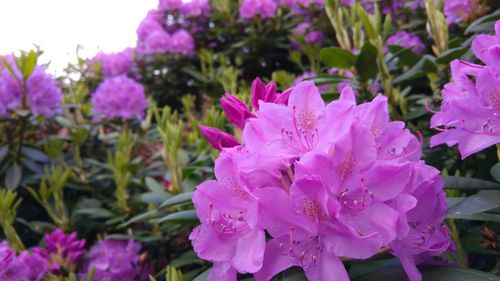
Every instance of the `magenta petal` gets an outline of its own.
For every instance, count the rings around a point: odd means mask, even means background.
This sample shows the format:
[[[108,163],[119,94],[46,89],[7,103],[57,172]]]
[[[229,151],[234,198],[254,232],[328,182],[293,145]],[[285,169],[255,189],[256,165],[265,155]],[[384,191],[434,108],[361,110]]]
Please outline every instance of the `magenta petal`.
[[[265,247],[266,241],[264,231],[257,231],[248,234],[246,237],[239,239],[237,243],[235,255],[232,261],[233,266],[238,272],[245,273],[252,273],[256,272],[261,269],[263,263]]]
[[[237,281],[237,273],[235,269],[230,265],[232,264],[225,262],[227,263],[215,263],[210,271],[208,276],[207,281]]]
[[[264,262],[261,270],[257,272],[254,276],[256,281],[269,281],[272,277],[290,267],[294,266],[299,265],[297,259],[292,257],[287,253],[284,252],[285,247],[289,242],[288,236],[282,236],[284,237],[275,238],[269,241],[266,245],[264,257]]]
[[[344,281],[350,281],[349,277],[345,268],[343,264],[338,257],[332,255],[326,251],[323,251],[319,259],[319,263],[317,266],[313,264],[305,269],[305,274],[309,281],[323,281],[327,280]]]

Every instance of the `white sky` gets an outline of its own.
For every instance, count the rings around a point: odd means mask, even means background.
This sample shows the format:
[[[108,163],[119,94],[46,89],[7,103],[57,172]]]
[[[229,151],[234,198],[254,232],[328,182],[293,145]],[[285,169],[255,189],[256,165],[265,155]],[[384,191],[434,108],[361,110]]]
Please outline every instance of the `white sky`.
[[[0,0],[0,54],[8,54],[22,49],[27,50],[31,49],[34,44],[38,45],[46,52],[40,59],[43,63],[51,61],[50,72],[59,74],[69,61],[76,62],[76,46],[80,43],[84,48],[80,54],[91,58],[99,49],[106,52],[119,51],[127,47],[135,47],[136,37],[136,29],[149,10],[157,6],[158,0]]]

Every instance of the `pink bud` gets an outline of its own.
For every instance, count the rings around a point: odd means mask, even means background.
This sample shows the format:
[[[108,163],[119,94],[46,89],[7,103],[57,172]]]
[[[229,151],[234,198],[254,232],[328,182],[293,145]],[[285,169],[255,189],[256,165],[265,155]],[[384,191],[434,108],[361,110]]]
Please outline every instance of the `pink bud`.
[[[240,144],[236,138],[235,138],[231,135],[223,131],[216,128],[209,127],[200,125],[199,128],[200,130],[212,147],[220,151],[224,150],[222,149],[240,145]]]
[[[255,117],[250,111],[248,107],[244,102],[232,95],[227,92],[220,100],[221,105],[226,116],[229,121],[239,128],[243,129],[245,122],[248,118],[251,118]]]

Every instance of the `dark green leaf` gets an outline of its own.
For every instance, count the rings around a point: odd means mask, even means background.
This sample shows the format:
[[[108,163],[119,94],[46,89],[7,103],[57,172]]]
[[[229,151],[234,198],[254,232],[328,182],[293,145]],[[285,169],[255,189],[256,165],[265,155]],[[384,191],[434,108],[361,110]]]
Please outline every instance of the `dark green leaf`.
[[[423,280],[428,281],[500,281],[500,277],[488,273],[470,269],[447,267],[426,266],[420,268],[423,276]],[[352,281],[378,281],[382,280],[391,281],[407,281],[408,278],[403,270],[399,267],[393,267],[391,268],[384,268],[376,272],[371,273],[355,279]]]
[[[360,54],[359,54],[355,64],[356,69],[358,74],[361,79],[365,81],[372,78],[376,77],[378,72],[377,65],[377,49],[373,45],[369,43],[365,43],[361,50]]]
[[[426,55],[415,65],[410,69],[394,79],[392,83],[396,84],[421,77],[428,73],[433,73],[437,72],[437,66],[435,63],[435,58],[429,55]]]
[[[413,52],[413,47],[404,48],[404,47],[397,45],[389,45],[388,48],[392,55],[392,56],[389,61],[393,59],[394,58],[398,58],[400,63],[399,64],[399,65],[406,66],[412,66],[419,62],[420,58],[422,57]]]
[[[193,192],[185,192],[172,197],[163,202],[160,206],[162,208],[173,206],[189,202],[191,202]]]
[[[320,58],[323,63],[328,67],[333,67],[341,69],[348,69],[354,66],[356,62],[357,57],[349,51],[338,47],[331,47],[327,48],[323,48],[320,52]]]
[[[26,156],[32,160],[34,160],[40,162],[49,162],[50,160],[50,158],[43,152],[26,146],[22,148],[22,153]]]
[[[450,216],[469,215],[483,212],[498,208],[500,207],[500,191],[484,191],[468,197],[451,208],[449,209],[448,213]]]
[[[77,214],[90,216],[92,218],[109,218],[113,216],[115,214],[110,211],[106,209],[97,207],[95,208],[89,208],[81,209],[76,211]]]
[[[1,163],[7,154],[9,150],[7,146],[2,146],[4,147],[0,147],[0,163]]]
[[[443,64],[448,64],[452,61],[460,58],[469,50],[469,46],[463,46],[459,47],[447,50],[441,54],[436,59],[436,63]]]
[[[500,215],[491,214],[485,213],[476,213],[478,214],[464,215],[448,215],[447,218],[452,219],[470,220],[477,221],[482,221],[495,222],[500,223]]]
[[[199,222],[195,211],[193,210],[185,210],[187,211],[182,211],[170,214],[156,221],[156,222],[161,223],[165,222],[183,224],[198,224]]]
[[[488,181],[478,179],[462,177],[454,176],[441,176],[444,181],[444,188],[448,189],[471,190],[475,190],[496,189],[494,190],[500,189],[500,184]]]
[[[491,25],[492,28],[496,20],[500,19],[500,10],[498,10],[493,13],[480,18],[476,20],[469,25],[465,31],[465,34],[475,33],[476,32],[484,30],[484,25]]]
[[[5,186],[6,188],[11,190],[15,189],[20,185],[22,177],[22,171],[21,166],[17,164],[12,164],[14,165],[10,166],[6,173],[5,178]]]
[[[493,178],[498,182],[500,182],[500,163],[495,164],[490,170],[490,173]]]

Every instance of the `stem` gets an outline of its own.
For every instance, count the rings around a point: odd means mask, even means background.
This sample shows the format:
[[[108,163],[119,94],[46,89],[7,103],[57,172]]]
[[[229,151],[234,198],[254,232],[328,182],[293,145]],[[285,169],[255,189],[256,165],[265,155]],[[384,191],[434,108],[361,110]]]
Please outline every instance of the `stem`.
[[[457,224],[455,220],[450,220],[449,219],[448,224],[451,229],[451,234],[452,238],[455,242],[456,243],[457,251],[459,265],[463,268],[467,268],[468,266],[467,256],[465,251],[461,242],[460,235],[459,233]]]
[[[25,134],[27,122],[27,117],[22,117],[21,124],[20,134],[20,138],[16,155],[16,163],[19,163],[21,157],[21,153],[24,141]]]
[[[3,229],[3,231],[10,245],[19,252],[25,249],[25,246],[12,225],[4,221],[2,221],[1,225]]]

